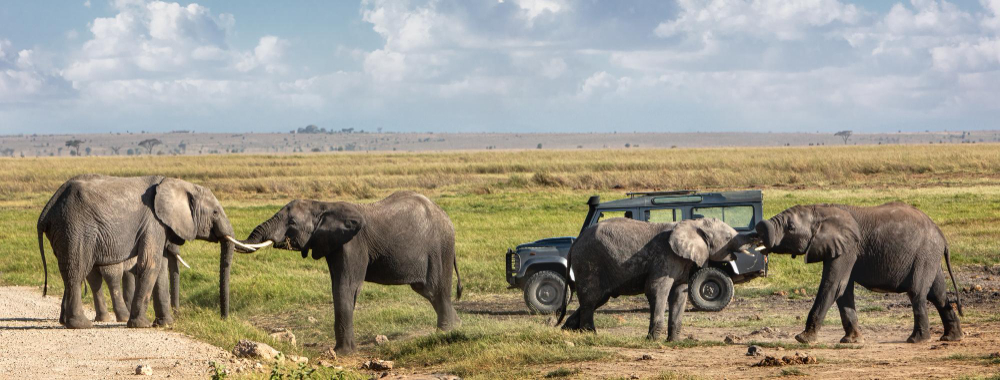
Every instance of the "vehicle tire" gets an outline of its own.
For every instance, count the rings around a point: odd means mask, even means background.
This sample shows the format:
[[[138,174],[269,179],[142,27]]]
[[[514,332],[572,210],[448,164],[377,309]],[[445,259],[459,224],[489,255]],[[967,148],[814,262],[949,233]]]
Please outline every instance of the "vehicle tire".
[[[717,268],[711,267],[706,267],[699,270],[692,275],[689,285],[689,298],[696,309],[704,311],[719,311],[725,308],[732,300],[734,293],[734,285],[730,277],[725,273]]]
[[[533,314],[552,314],[559,310],[563,303],[565,287],[565,281],[561,275],[553,271],[545,270],[536,273],[529,277],[524,287],[524,296],[525,302],[529,310]]]

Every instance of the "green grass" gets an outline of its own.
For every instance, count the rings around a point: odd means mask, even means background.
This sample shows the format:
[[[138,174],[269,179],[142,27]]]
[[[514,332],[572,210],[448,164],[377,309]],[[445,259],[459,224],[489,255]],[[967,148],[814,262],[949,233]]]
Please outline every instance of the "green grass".
[[[898,200],[916,205],[938,223],[949,240],[955,265],[986,264],[1000,262],[1000,164],[999,145],[978,144],[966,146],[681,149],[659,150],[551,151],[277,156],[149,157],[0,159],[0,277],[0,285],[43,285],[35,228],[37,216],[48,197],[66,179],[77,174],[96,172],[117,175],[165,174],[210,187],[223,204],[238,235],[243,236],[293,198],[371,202],[399,189],[413,189],[428,195],[448,212],[456,228],[459,265],[467,301],[480,301],[519,292],[505,289],[503,255],[508,247],[545,237],[575,235],[580,229],[589,195],[598,194],[605,200],[622,198],[626,191],[680,188],[707,190],[763,188],[765,218],[795,204],[826,203],[873,205]],[[628,314],[624,321],[607,314],[597,314],[598,330],[621,328],[636,334],[570,334],[551,327],[547,317],[508,317],[462,311],[463,328],[449,333],[434,332],[435,315],[429,304],[407,287],[364,284],[354,318],[357,340],[364,348],[362,356],[377,355],[408,368],[421,368],[468,377],[538,377],[546,374],[525,368],[614,358],[607,348],[689,347],[722,344],[714,341],[650,342],[644,339],[645,314]],[[228,350],[241,338],[261,340],[291,354],[315,357],[334,344],[330,280],[325,262],[299,258],[300,253],[271,249],[236,257],[232,270],[231,318],[222,321],[218,316],[218,245],[195,241],[185,244],[182,253],[193,269],[181,269],[181,306],[175,329]],[[822,266],[771,255],[770,276],[737,286],[737,297],[753,298],[803,288],[814,296]],[[299,338],[299,348],[270,340],[263,327],[289,327]],[[63,286],[47,243],[50,294],[60,295]],[[766,316],[764,321],[735,323],[748,328],[770,323],[790,322],[795,316]],[[701,318],[687,318],[685,325],[710,327],[719,322]],[[381,334],[390,337],[391,344],[373,348],[374,337]],[[508,310],[525,310],[517,297],[509,297]],[[836,312],[826,323],[835,327]],[[861,312],[882,310],[862,307]]]
[[[807,374],[797,367],[787,367],[789,368],[785,368],[781,369],[779,376],[806,376]]]

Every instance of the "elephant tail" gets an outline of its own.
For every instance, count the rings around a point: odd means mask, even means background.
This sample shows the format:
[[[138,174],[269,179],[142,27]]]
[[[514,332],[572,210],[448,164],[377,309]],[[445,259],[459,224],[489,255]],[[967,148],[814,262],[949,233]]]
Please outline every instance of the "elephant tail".
[[[44,234],[44,230],[40,224],[37,231],[38,235],[38,240],[39,248],[43,265],[44,278],[43,297],[47,295],[47,287],[48,277],[47,266],[44,247],[43,238]]]
[[[960,292],[958,288],[957,283],[953,274],[950,257],[950,249],[946,246],[944,251],[944,255],[947,268],[955,290],[956,298],[956,302],[958,310],[959,315],[964,317],[962,305],[960,297]]]
[[[453,260],[453,266],[456,274],[457,280],[456,302],[462,298],[463,288],[459,271],[457,265],[457,258]]]
[[[573,289],[570,285],[571,262],[572,248],[567,255],[567,267],[565,275],[564,297],[564,301],[562,305],[559,309],[559,315],[558,319],[555,324],[555,326],[559,326],[562,322],[566,314],[568,306],[571,300],[573,293]]]

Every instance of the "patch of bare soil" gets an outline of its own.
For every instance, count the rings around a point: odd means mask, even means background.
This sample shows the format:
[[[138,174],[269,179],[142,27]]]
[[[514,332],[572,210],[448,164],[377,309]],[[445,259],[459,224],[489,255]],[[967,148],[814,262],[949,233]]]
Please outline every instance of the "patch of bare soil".
[[[0,379],[97,379],[120,378],[207,378],[209,362],[214,361],[233,367],[231,355],[217,347],[194,340],[181,334],[160,329],[128,329],[121,323],[95,323],[95,328],[82,330],[66,329],[58,323],[60,299],[52,296],[43,297],[38,289],[26,287],[0,287]],[[151,375],[136,375],[136,367],[146,364],[151,370]],[[89,317],[93,319],[93,311],[89,311]]]

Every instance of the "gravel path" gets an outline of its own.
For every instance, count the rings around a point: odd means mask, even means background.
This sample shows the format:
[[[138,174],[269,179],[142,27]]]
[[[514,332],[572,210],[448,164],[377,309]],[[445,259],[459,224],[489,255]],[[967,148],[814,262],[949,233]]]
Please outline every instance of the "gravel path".
[[[181,334],[160,329],[126,329],[123,323],[95,323],[95,328],[83,330],[67,330],[58,323],[60,298],[41,296],[39,289],[27,287],[0,287],[0,379],[97,379],[120,378],[207,378],[209,361],[230,362],[231,355],[217,347],[194,340]],[[153,376],[135,376],[135,369],[140,363],[152,367]],[[88,310],[89,317],[93,318],[93,311]]]

